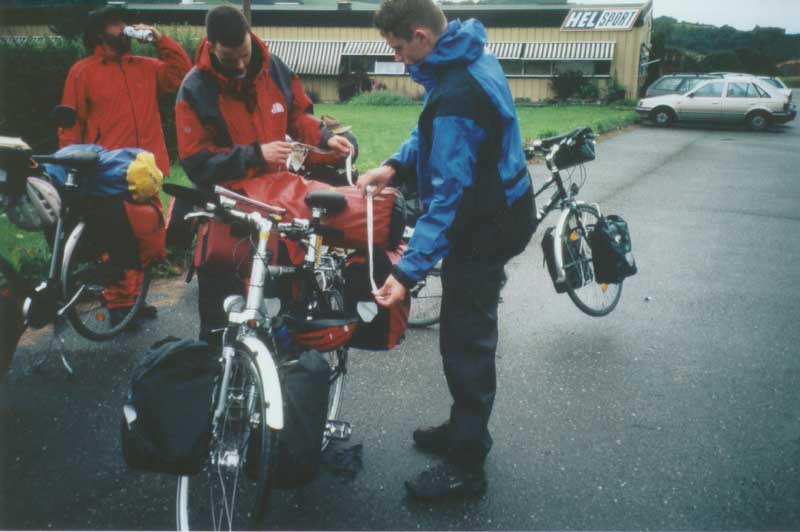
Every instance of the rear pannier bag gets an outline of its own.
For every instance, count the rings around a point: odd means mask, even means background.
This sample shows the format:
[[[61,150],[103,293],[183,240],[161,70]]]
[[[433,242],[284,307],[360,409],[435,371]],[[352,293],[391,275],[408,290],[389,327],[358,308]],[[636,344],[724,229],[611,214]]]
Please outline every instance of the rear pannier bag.
[[[221,368],[214,350],[204,343],[168,337],[152,345],[134,365],[124,406],[121,425],[123,454],[127,465],[134,469],[179,475],[192,475],[200,472],[209,452],[212,418],[212,394]]]
[[[224,183],[222,186],[253,199],[287,209],[282,221],[290,221],[295,218],[311,219],[312,211],[305,201],[308,192],[334,190],[344,195],[348,206],[338,213],[323,215],[322,224],[341,231],[340,238],[326,237],[325,244],[352,249],[367,249],[367,230],[366,199],[357,188],[349,186],[335,188],[320,182],[308,180],[287,171],[254,178]],[[249,233],[231,226],[212,221],[198,233],[197,248],[195,256],[195,266],[216,269],[228,269],[245,263],[252,251],[244,240]],[[393,250],[399,245],[405,226],[405,201],[399,191],[392,188],[385,188],[380,195],[373,198],[373,243],[384,250]],[[302,252],[296,244],[288,242],[289,255],[295,265],[302,261]]]
[[[297,359],[281,365],[280,370],[282,396],[284,407],[284,427],[278,434],[274,466],[274,486],[278,488],[299,488],[315,478],[319,471],[321,463],[321,450],[328,409],[331,368],[326,359],[317,351],[305,351]]]
[[[632,253],[632,245],[628,225],[622,218],[616,215],[609,215],[600,218],[596,224],[593,231],[589,233],[588,238],[591,249],[596,281],[600,283],[620,283],[624,279],[637,273],[638,269]]]
[[[555,259],[554,238],[553,234],[555,227],[548,227],[545,232],[541,243],[544,259],[546,265],[555,289],[557,293],[563,293],[567,291],[567,281],[557,282],[557,269]],[[574,266],[570,267],[569,263],[573,262],[572,257],[577,257],[579,241],[576,241],[572,246],[570,255],[562,257],[562,262],[565,272],[565,278],[569,281],[569,285],[575,288],[582,286],[580,270]]]
[[[410,309],[410,295],[404,302],[388,309],[379,306],[377,316],[369,323],[360,323],[348,345],[359,349],[383,351],[393,349],[403,340],[407,328]],[[369,265],[367,253],[358,252],[349,256],[344,270],[346,311],[353,313],[357,313],[357,303],[363,301],[374,302],[369,279]],[[373,252],[374,258],[374,279],[377,286],[381,287],[390,274],[393,266],[402,258],[402,247],[393,252],[385,252],[376,247]]]
[[[166,232],[160,198],[155,198],[145,203],[136,203],[125,200],[122,196],[93,201],[86,213],[88,241],[92,242],[98,251],[108,252],[112,264],[123,268],[142,268],[166,259]]]

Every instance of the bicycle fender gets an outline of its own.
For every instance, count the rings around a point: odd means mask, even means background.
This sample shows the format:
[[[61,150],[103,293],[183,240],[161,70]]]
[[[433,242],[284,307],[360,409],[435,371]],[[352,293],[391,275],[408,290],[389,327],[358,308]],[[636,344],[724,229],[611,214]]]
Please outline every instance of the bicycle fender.
[[[280,430],[284,428],[283,406],[281,390],[277,369],[274,362],[271,354],[266,346],[255,337],[240,338],[241,343],[245,345],[255,356],[256,363],[260,373],[263,387],[262,393],[267,405],[266,418],[266,422],[269,427],[275,430]]]
[[[562,241],[562,237],[567,218],[571,214],[571,209],[563,209],[561,211],[553,233],[553,241],[554,251],[553,255],[557,274],[556,283],[562,283],[566,282],[566,274],[563,267],[563,259],[560,247]],[[599,217],[600,214],[599,206],[595,203],[591,204],[581,201],[577,201],[576,205],[588,205],[596,209]]]
[[[85,221],[80,221],[71,232],[64,246],[62,257],[61,272],[62,294],[67,294],[69,290],[66,277],[63,272],[66,272],[70,260],[75,250],[78,241],[82,235],[86,225]]]

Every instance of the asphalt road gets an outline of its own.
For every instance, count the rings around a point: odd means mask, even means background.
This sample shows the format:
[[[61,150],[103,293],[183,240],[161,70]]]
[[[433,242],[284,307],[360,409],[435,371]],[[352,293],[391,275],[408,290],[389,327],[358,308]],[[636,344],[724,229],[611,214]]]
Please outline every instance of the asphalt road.
[[[355,428],[352,440],[337,449],[363,443],[363,469],[350,481],[326,472],[303,490],[274,493],[266,529],[440,530],[800,529],[800,165],[800,126],[796,123],[760,135],[737,129],[637,127],[601,142],[597,161],[587,165],[588,181],[580,196],[600,203],[605,212],[622,214],[630,223],[640,273],[626,282],[619,308],[607,318],[591,318],[579,312],[565,295],[556,295],[542,262],[539,231],[526,252],[511,263],[501,311],[501,339],[498,357],[499,391],[491,423],[495,444],[487,464],[490,488],[483,500],[422,505],[406,498],[402,481],[435,461],[411,447],[410,433],[417,425],[439,423],[450,408],[437,349],[437,330],[410,331],[401,347],[389,353],[353,352],[343,413]],[[65,345],[78,374],[69,379],[55,356],[38,373],[30,370],[49,338],[28,336],[0,390],[0,527],[10,529],[173,529],[175,479],[128,470],[122,460],[119,437],[120,410],[134,354],[167,334],[190,337],[196,333],[195,288],[175,281],[158,285],[152,300],[161,307],[159,320],[137,335],[128,335],[108,344],[91,344],[68,334]],[[544,168],[538,165],[533,172],[541,185]]]

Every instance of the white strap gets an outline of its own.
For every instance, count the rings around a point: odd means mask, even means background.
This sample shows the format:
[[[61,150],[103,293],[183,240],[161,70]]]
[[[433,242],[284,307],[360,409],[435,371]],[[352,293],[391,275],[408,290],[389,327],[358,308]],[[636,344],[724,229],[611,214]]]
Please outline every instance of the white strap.
[[[369,277],[372,290],[377,292],[378,288],[374,280],[373,248],[373,194],[375,187],[373,186],[367,186],[366,190],[367,194],[367,228],[369,271]]]
[[[346,159],[346,172],[347,180],[350,186],[354,185],[352,177],[352,152],[348,152],[348,155]]]

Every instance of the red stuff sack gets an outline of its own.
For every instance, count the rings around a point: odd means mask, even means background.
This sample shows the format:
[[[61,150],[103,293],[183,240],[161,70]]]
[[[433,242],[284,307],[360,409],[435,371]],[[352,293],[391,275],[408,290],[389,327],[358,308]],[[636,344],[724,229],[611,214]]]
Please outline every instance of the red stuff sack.
[[[282,172],[228,183],[226,187],[248,197],[286,209],[285,222],[297,218],[310,219],[312,214],[310,207],[304,202],[308,192],[324,190],[334,190],[344,195],[347,200],[347,207],[338,213],[323,216],[322,223],[326,226],[340,230],[343,234],[341,239],[326,238],[326,244],[340,247],[363,250],[367,248],[367,200],[354,186],[334,187],[320,182],[307,180],[298,175],[287,172]],[[399,245],[405,226],[405,202],[401,193],[396,189],[387,187],[377,196],[373,198],[373,243],[383,250],[393,250]]]
[[[410,295],[404,302],[388,309],[379,306],[377,316],[369,323],[360,323],[349,344],[352,347],[365,350],[390,350],[397,346],[403,339],[407,326],[410,309]],[[374,301],[369,280],[369,265],[367,253],[358,252],[349,256],[344,270],[346,310],[355,314],[358,301]],[[402,256],[402,249],[392,252],[387,252],[375,247],[373,252],[375,284],[380,287],[388,277],[394,264],[398,262]]]

